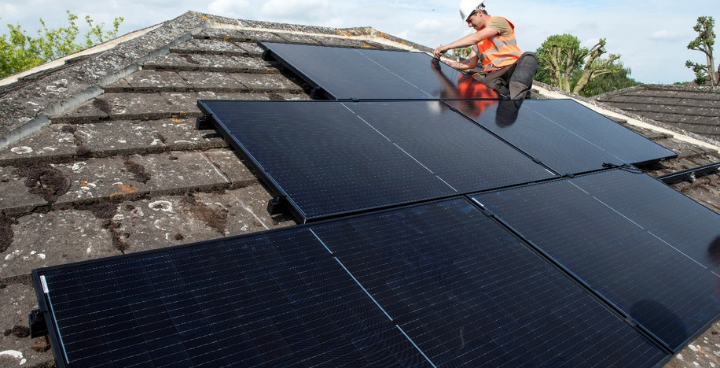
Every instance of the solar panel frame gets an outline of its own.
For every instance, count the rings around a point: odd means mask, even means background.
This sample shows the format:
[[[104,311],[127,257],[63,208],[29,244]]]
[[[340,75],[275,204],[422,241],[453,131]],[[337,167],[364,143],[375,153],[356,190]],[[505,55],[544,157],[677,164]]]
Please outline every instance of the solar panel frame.
[[[478,191],[554,178],[558,176],[524,154],[438,101],[244,101],[198,100],[198,107],[206,114],[232,147],[241,153],[257,174],[287,206],[292,215],[301,223],[424,201],[446,198]],[[454,148],[450,151],[444,147],[444,142]],[[438,109],[427,107],[428,103],[434,104]]]
[[[56,359],[60,367],[67,367],[65,357],[57,348],[65,345],[61,343],[60,333],[53,324],[55,320],[52,305],[47,303],[50,299],[50,294],[46,292],[48,288],[48,284],[52,285],[52,280],[48,282],[46,278],[54,273],[58,274],[68,270],[76,276],[82,269],[89,270],[89,274],[85,276],[86,281],[97,283],[96,277],[108,277],[103,266],[109,264],[115,272],[123,268],[123,263],[131,263],[135,264],[144,258],[150,257],[154,261],[154,277],[160,277],[159,281],[167,285],[176,285],[170,287],[173,293],[163,297],[163,301],[174,303],[184,301],[184,294],[176,292],[183,290],[177,282],[176,278],[170,275],[179,272],[185,274],[185,281],[187,286],[194,287],[186,291],[187,298],[191,299],[198,296],[208,296],[213,294],[208,283],[202,278],[209,272],[231,277],[233,273],[228,274],[228,269],[226,265],[232,265],[234,261],[218,253],[216,264],[219,268],[215,266],[205,270],[197,267],[194,263],[188,263],[183,267],[176,268],[174,267],[168,268],[167,257],[183,260],[178,253],[198,252],[205,251],[214,244],[222,244],[245,240],[243,249],[250,249],[251,245],[256,253],[254,257],[259,260],[265,257],[285,257],[290,268],[277,268],[277,273],[271,273],[269,278],[289,287],[283,290],[283,298],[287,298],[293,303],[308,299],[308,294],[301,292],[288,294],[288,291],[294,290],[297,278],[290,274],[286,274],[285,270],[294,269],[305,262],[306,258],[299,259],[291,255],[279,253],[280,248],[262,248],[261,244],[268,244],[269,239],[277,236],[283,239],[291,239],[291,234],[301,233],[302,237],[309,239],[315,237],[320,243],[314,242],[313,249],[317,248],[318,252],[326,255],[330,259],[335,259],[359,287],[357,293],[364,293],[373,301],[365,300],[365,304],[375,311],[373,318],[382,320],[393,321],[381,304],[373,296],[372,292],[365,289],[360,276],[353,276],[356,272],[351,264],[357,264],[357,262],[347,262],[336,248],[337,242],[324,236],[333,230],[327,230],[328,226],[347,224],[352,225],[354,221],[356,226],[363,226],[357,221],[380,216],[394,216],[395,220],[405,218],[404,213],[422,211],[426,209],[432,210],[441,207],[449,208],[454,219],[461,219],[471,211],[474,219],[482,218],[495,224],[497,231],[504,232],[506,237],[513,238],[518,242],[522,242],[521,239],[504,229],[493,219],[483,214],[480,209],[466,199],[460,198],[436,201],[430,203],[414,205],[398,209],[379,211],[372,214],[355,215],[341,219],[330,220],[307,225],[301,225],[290,228],[272,230],[260,233],[249,234],[232,238],[228,238],[183,245],[175,247],[146,251],[137,253],[82,262],[55,266],[34,270],[32,275],[41,309],[46,317]],[[583,299],[587,301],[595,301],[597,310],[595,312],[601,311],[617,325],[628,331],[634,331],[636,343],[643,341],[646,346],[644,351],[648,354],[651,350],[655,351],[653,361],[641,361],[648,366],[659,367],[670,359],[671,355],[654,342],[647,336],[622,321],[619,316],[588,292],[580,287],[575,290],[575,296],[570,300]],[[151,355],[139,350],[123,350],[122,359],[137,359],[148,362],[154,359],[167,360],[171,353],[190,361],[192,356],[188,355],[186,350],[178,349],[180,342],[177,338],[170,336],[165,338],[160,338],[154,346],[157,351],[151,351]],[[413,340],[418,338],[413,329],[405,330],[410,326],[397,324],[397,329],[400,333],[395,333],[394,327],[388,327],[380,334],[387,337],[389,333],[395,334],[395,341],[404,342],[402,335],[409,341],[422,356],[416,356],[414,362],[424,364],[423,358],[430,362],[430,365],[435,366],[430,357],[426,356],[424,350],[417,346]],[[570,285],[571,279],[557,270],[551,270],[551,264],[536,255],[532,255],[532,249],[525,244],[520,246],[527,256],[539,262],[540,267],[565,280]],[[129,289],[130,293],[126,295],[136,304],[143,301],[142,297],[146,290],[158,288],[151,283],[141,283]],[[217,325],[223,322],[223,313],[227,313],[222,304],[213,299],[209,307],[219,315],[214,318],[214,324]],[[143,281],[145,274],[128,269],[123,275],[132,278],[131,282]],[[180,323],[190,323],[188,330],[202,328],[201,323],[197,324],[195,320],[186,316],[177,316],[188,321]],[[279,290],[256,294],[258,298],[270,298],[265,303],[271,302],[273,293],[278,295]],[[407,353],[413,351],[411,346],[407,344],[406,353],[396,352],[395,359],[408,359]],[[241,330],[248,327],[243,325],[231,324],[221,331]],[[415,224],[418,230],[433,231],[431,226],[426,223]],[[101,301],[101,297],[109,287],[103,287],[96,291],[96,302]],[[626,352],[635,350],[637,344],[619,344],[618,347],[627,348]],[[227,341],[227,337],[223,337],[216,332],[212,334],[213,341]],[[373,363],[369,361],[368,366],[389,366],[387,360],[382,363],[378,361]],[[255,279],[255,283],[267,283],[268,277],[264,278],[259,275]],[[320,355],[310,355],[321,359],[312,364],[312,360],[306,361],[311,365],[322,362],[327,363]],[[352,343],[356,349],[360,349],[363,343],[354,339]],[[140,305],[133,313],[141,312],[149,308],[145,305]],[[374,354],[377,350],[366,344],[368,350],[364,354]],[[177,366],[184,361],[174,357],[170,362]],[[156,325],[150,333],[162,333],[162,328]],[[392,235],[398,227],[391,226],[385,230]],[[225,292],[224,296],[238,295],[236,286],[231,293]],[[361,336],[363,341],[377,338],[366,334]],[[348,352],[340,346],[332,345],[338,350],[339,354],[346,354],[342,351]],[[370,238],[378,235],[371,229],[367,229]],[[237,348],[246,342],[239,342],[228,348]],[[356,237],[350,241],[358,240],[362,243],[366,237]],[[327,285],[325,289],[332,293],[334,287]],[[215,314],[203,312],[204,319]],[[73,362],[72,366],[82,367],[86,365]],[[550,296],[546,296],[550,302],[557,301]],[[92,366],[101,366],[98,361],[94,361]],[[319,308],[315,307],[307,310],[308,313]],[[343,358],[331,355],[331,359],[341,359]],[[327,278],[321,277],[316,280],[322,282]],[[113,276],[109,280],[117,282],[117,278]],[[457,228],[461,223],[450,223]],[[432,221],[432,218],[425,217],[426,221]],[[267,290],[271,290],[273,285],[269,284],[270,289],[263,287]],[[540,281],[544,282],[545,278],[539,277]],[[148,334],[147,329],[140,333]],[[167,270],[176,270],[168,274]],[[289,312],[285,311],[280,315],[285,315]],[[194,366],[189,361],[187,366]],[[106,305],[106,302],[100,302],[101,305]],[[250,359],[254,356],[247,356],[246,359]],[[447,223],[447,219],[439,221]],[[386,222],[381,217],[380,222]],[[311,259],[317,260],[317,255]],[[315,354],[313,349],[309,354]],[[111,359],[107,364],[113,364]],[[188,283],[188,276],[192,281]],[[199,335],[206,335],[207,331]],[[565,358],[572,358],[566,354]],[[215,358],[222,359],[222,355]],[[306,250],[304,254],[310,255]],[[198,336],[191,334],[185,336]],[[377,339],[373,344],[378,344]],[[587,356],[582,359],[592,358]],[[447,362],[443,361],[442,367]],[[343,261],[349,265],[343,265]],[[125,288],[122,292],[128,292]],[[584,326],[585,322],[579,324]],[[353,360],[348,362],[357,362]],[[579,327],[582,329],[587,327]],[[347,280],[348,283],[353,283]]]
[[[464,83],[471,86],[470,90],[478,89],[484,96],[479,98],[464,92],[458,86],[459,80],[463,74],[443,63],[436,64],[436,71],[431,68],[432,57],[425,53],[394,50],[386,50],[270,42],[258,42],[259,46],[264,49],[263,57],[267,60],[276,60],[315,88],[311,94],[313,98],[324,96],[329,99],[340,100],[395,100],[451,98],[460,99],[488,99],[497,100],[505,98],[485,85],[473,79],[471,75],[466,75]],[[428,69],[425,74],[420,71]],[[432,80],[437,83],[428,83]]]
[[[720,302],[715,294],[720,277],[717,264],[710,265],[707,259],[694,259],[704,252],[696,250],[712,237],[696,235],[694,231],[712,232],[712,229],[720,229],[720,216],[691,199],[669,188],[635,169],[614,169],[579,176],[478,194],[470,197],[560,267],[634,321],[673,351],[677,352],[711,325],[720,315]],[[673,211],[658,212],[656,206],[645,207],[642,213],[627,211],[633,195],[668,199]],[[710,218],[701,226],[686,225],[672,226],[672,219],[681,221],[689,215],[678,211],[692,208]],[[677,230],[696,242],[689,245],[679,243],[671,244],[666,235]],[[665,233],[654,234],[652,229],[643,227],[652,222],[654,218],[667,218],[655,227],[655,232],[666,226]],[[618,183],[636,190],[628,194],[618,190]],[[524,213],[532,213],[534,218],[528,219]],[[517,203],[522,203],[522,210],[516,207]],[[603,186],[615,185],[611,190]],[[596,177],[599,184],[592,184]],[[650,216],[646,220],[639,216]]]

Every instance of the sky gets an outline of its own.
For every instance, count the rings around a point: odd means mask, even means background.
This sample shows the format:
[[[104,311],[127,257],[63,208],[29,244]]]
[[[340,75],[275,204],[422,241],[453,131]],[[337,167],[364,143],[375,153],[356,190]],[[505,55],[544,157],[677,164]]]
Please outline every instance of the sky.
[[[83,19],[86,15],[110,28],[115,17],[122,16],[125,20],[120,27],[119,34],[124,34],[175,18],[189,10],[235,18],[342,28],[365,26],[433,48],[453,41],[469,33],[470,29],[460,18],[458,8],[459,1],[393,0],[220,0],[203,1],[173,0],[10,0],[0,0],[0,33],[7,33],[6,24],[19,24],[31,36],[40,28],[39,18],[43,19],[51,29],[67,25],[66,9]],[[666,84],[693,80],[695,74],[684,65],[686,60],[705,63],[704,54],[687,49],[687,44],[698,35],[693,29],[699,16],[713,16],[720,25],[720,0],[619,0],[575,1],[485,0],[486,8],[491,15],[502,15],[515,24],[518,43],[523,51],[535,51],[549,35],[568,33],[578,37],[584,46],[591,47],[601,38],[606,38],[608,53],[621,55],[621,61],[632,70],[631,77],[643,83],[659,83]]]

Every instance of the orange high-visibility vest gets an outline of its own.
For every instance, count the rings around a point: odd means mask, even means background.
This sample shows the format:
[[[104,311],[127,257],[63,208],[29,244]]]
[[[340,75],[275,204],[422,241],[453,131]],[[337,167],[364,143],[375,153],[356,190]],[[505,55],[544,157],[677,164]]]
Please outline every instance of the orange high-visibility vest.
[[[474,79],[472,75],[461,73],[458,79],[458,94],[461,99],[469,99],[488,98],[483,100],[475,100],[471,102],[474,108],[473,111],[467,111],[461,108],[462,112],[472,117],[479,117],[485,109],[498,103],[498,101],[493,99],[498,99],[499,95],[493,90],[482,83]]]
[[[504,18],[507,21],[512,31],[509,37],[502,37],[499,33],[493,37],[485,39],[473,47],[479,59],[478,66],[482,68],[483,72],[487,72],[514,64],[520,57],[522,53],[516,42],[514,30],[514,24]],[[497,18],[503,18],[498,16],[492,16],[491,21]]]

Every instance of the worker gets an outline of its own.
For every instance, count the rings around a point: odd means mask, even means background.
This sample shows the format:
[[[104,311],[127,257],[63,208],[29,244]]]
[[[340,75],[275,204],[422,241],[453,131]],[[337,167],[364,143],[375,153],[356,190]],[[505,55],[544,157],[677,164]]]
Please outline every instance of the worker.
[[[530,90],[537,68],[537,59],[533,53],[522,53],[516,42],[513,23],[501,16],[490,16],[485,8],[484,0],[461,0],[460,5],[460,16],[476,32],[451,43],[436,48],[433,52],[434,58],[438,59],[449,50],[471,46],[472,50],[468,58],[458,62],[448,60],[444,62],[457,70],[470,72],[474,78],[500,93],[514,100],[523,99],[529,96]]]

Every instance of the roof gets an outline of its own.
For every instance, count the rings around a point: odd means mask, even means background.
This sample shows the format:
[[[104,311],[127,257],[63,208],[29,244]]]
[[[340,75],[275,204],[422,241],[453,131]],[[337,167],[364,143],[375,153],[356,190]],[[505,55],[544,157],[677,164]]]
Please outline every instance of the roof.
[[[73,55],[47,69],[33,69],[22,77],[0,81],[0,231],[0,295],[0,328],[11,330],[0,339],[0,351],[18,351],[31,367],[52,362],[53,357],[41,339],[31,340],[13,326],[27,326],[27,313],[38,307],[30,280],[31,269],[159,248],[295,225],[291,218],[281,215],[271,216],[266,209],[270,194],[214,130],[196,130],[197,99],[279,100],[310,100],[306,84],[277,63],[264,61],[256,41],[276,41],[327,45],[431,51],[427,48],[368,28],[336,29],[230,19],[191,11],[180,17],[78,55]],[[541,84],[535,90],[546,98],[571,97],[599,111],[677,153],[679,157],[645,169],[658,176],[720,161],[719,146],[604,104],[561,93]],[[714,345],[720,343],[718,323],[669,363],[671,367],[692,366],[692,362],[712,363]],[[720,213],[720,175],[708,175],[695,181],[677,183],[674,187],[715,211]],[[17,366],[18,359],[0,354],[1,366]]]
[[[720,142],[720,88],[716,87],[683,86],[667,85],[641,85],[603,94],[595,97],[595,100],[629,112],[634,113],[674,129],[691,133],[716,142]]]

